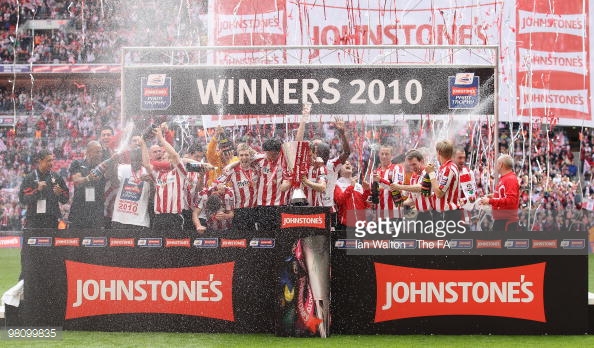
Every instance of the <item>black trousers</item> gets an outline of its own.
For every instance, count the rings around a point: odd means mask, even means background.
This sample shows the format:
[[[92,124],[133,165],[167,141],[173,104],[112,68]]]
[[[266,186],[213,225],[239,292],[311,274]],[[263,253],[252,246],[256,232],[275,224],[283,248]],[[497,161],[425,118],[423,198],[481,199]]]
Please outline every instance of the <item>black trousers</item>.
[[[57,228],[58,226],[59,218],[55,216],[46,214],[35,214],[37,215],[27,216],[26,219],[26,229],[41,228]]]
[[[520,231],[520,227],[518,222],[510,222],[507,220],[494,220],[492,231],[496,231],[515,232]]]

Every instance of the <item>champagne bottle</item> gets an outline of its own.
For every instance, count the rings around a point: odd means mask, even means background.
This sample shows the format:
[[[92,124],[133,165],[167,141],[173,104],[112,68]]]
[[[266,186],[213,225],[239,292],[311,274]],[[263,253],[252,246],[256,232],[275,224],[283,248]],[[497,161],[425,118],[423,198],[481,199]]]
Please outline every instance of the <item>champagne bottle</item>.
[[[422,179],[421,184],[421,194],[424,196],[430,196],[431,194],[431,180],[428,173],[425,173],[425,174]]]
[[[404,200],[402,194],[400,190],[393,190],[395,191],[391,191],[392,198],[395,205],[396,206],[401,206]]]
[[[145,141],[149,141],[153,139],[154,137],[154,135],[153,130],[157,128],[159,126],[156,124],[151,124],[143,131],[142,136],[143,140]]]
[[[119,155],[120,154],[116,153],[110,157],[99,164],[89,172],[97,178],[103,178],[107,169],[119,162]]]

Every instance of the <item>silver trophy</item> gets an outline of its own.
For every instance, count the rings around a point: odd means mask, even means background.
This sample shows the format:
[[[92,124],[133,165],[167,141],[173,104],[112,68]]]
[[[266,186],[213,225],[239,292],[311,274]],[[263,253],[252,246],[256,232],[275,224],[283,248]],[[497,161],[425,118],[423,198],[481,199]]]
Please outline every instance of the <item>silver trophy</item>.
[[[300,141],[292,141],[290,142],[285,142],[282,146],[282,148],[287,166],[292,176],[292,183],[293,191],[289,204],[296,206],[304,206],[308,204],[306,196],[301,186],[301,178],[303,175],[307,175],[311,160],[311,154],[308,142]]]

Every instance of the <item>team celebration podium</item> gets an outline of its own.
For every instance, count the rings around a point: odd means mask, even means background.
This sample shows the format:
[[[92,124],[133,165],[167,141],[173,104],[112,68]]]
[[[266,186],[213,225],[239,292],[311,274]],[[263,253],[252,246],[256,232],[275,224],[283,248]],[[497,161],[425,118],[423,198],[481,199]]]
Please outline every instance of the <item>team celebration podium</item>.
[[[331,232],[327,207],[259,207],[237,212],[242,215],[242,228],[226,231],[224,235],[200,235],[190,230],[185,237],[169,238],[166,231],[104,230],[62,230],[42,229],[25,231],[23,246],[24,301],[19,309],[22,322],[31,327],[62,327],[66,330],[266,333],[282,336],[326,337],[332,334],[583,334],[589,331],[586,275],[588,262],[585,232],[519,232],[512,234],[497,231],[473,232],[446,236],[405,234],[395,238],[390,235],[364,234],[362,230]]]
[[[68,330],[202,332],[271,333],[284,336],[329,336],[330,280],[330,230],[327,209],[311,207],[259,207],[243,213],[252,217],[251,221],[243,223],[241,230],[232,230],[223,235],[201,235],[189,230],[186,238],[169,238],[167,231],[141,230],[66,230],[38,229],[25,231],[22,256],[25,298],[21,307],[22,320],[31,326],[58,326]]]

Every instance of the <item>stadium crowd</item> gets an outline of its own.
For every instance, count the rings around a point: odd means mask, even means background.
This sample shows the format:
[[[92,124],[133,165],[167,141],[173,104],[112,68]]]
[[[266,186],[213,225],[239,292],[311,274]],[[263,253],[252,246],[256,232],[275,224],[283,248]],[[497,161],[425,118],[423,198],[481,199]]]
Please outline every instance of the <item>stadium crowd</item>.
[[[186,2],[181,9],[178,1],[107,1],[93,0],[78,2],[51,0],[32,0],[20,1],[20,6],[13,0],[0,0],[0,7],[0,59],[3,64],[15,63],[20,64],[117,64],[121,63],[120,48],[127,46],[205,46],[207,38],[207,26],[203,23],[207,9],[207,1]],[[18,30],[31,20],[61,20],[59,29]],[[139,57],[126,57],[133,60]]]
[[[2,193],[0,204],[0,228],[4,230],[18,230],[24,227],[26,210],[18,201],[18,190],[24,176],[34,168],[34,155],[43,149],[48,149],[55,157],[54,170],[65,179],[72,193],[75,188],[69,171],[74,160],[84,160],[88,142],[100,139],[103,126],[119,129],[119,104],[117,87],[84,89],[74,85],[64,89],[41,88],[33,93],[22,90],[15,94],[14,103],[19,112],[29,116],[20,118],[15,128],[1,128],[0,133],[0,182]],[[589,229],[592,223],[589,202],[594,200],[594,187],[591,183],[592,178],[594,131],[586,128],[581,133],[580,153],[571,151],[569,141],[563,127],[558,127],[551,131],[534,132],[532,140],[526,138],[526,125],[501,123],[499,133],[500,152],[506,153],[512,146],[516,173],[520,182],[520,198],[519,207],[520,225],[531,230],[550,230]],[[356,173],[363,173],[372,153],[379,154],[376,143],[390,144],[394,150],[394,162],[402,163],[404,154],[408,149],[432,146],[430,133],[419,131],[420,122],[410,121],[391,127],[380,127],[351,121],[344,124],[351,151],[349,159]],[[227,132],[234,149],[237,144],[244,143],[257,152],[265,152],[263,146],[272,135],[275,139],[293,140],[299,124],[256,124],[248,126],[236,126]],[[208,142],[218,138],[211,129],[207,132],[201,127],[168,123],[172,129],[165,135],[181,155],[187,154],[191,144],[206,154]],[[473,169],[479,195],[492,192],[492,169],[487,163],[494,158],[481,157],[470,149],[470,137],[457,137],[456,146],[467,149],[469,167]],[[304,130],[306,139],[321,139],[329,145],[328,159],[342,154],[343,147],[334,122],[309,122]],[[473,228],[489,229],[492,222],[491,217],[477,209],[470,214],[470,222]],[[10,92],[1,90],[0,109],[10,112],[13,102]],[[71,201],[61,207],[63,215],[68,222]],[[155,120],[140,120],[136,122],[143,128]],[[185,133],[185,145],[180,143],[180,133]],[[155,145],[154,140],[147,142],[148,147]],[[527,149],[531,144],[533,151]],[[481,136],[486,136],[483,130]]]
[[[2,190],[2,204],[4,211],[0,224],[3,229],[20,229],[21,223],[18,218],[21,211],[18,205],[12,204],[18,201],[16,192],[24,174],[30,172],[33,167],[34,155],[42,149],[47,149],[55,155],[56,160],[54,169],[66,178],[68,166],[73,159],[81,158],[84,154],[82,150],[88,141],[96,137],[96,130],[107,124],[115,125],[119,116],[119,104],[116,100],[116,94],[113,90],[109,91],[104,87],[97,89],[83,90],[74,86],[65,89],[45,88],[37,90],[33,93],[22,90],[15,93],[15,98],[6,90],[1,90],[0,109],[4,112],[12,113],[13,101],[18,113],[25,116],[19,118],[14,128],[2,128],[0,135],[0,160],[2,164],[0,172],[0,186]],[[64,206],[66,212],[69,206]]]

